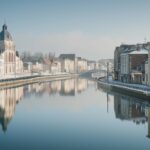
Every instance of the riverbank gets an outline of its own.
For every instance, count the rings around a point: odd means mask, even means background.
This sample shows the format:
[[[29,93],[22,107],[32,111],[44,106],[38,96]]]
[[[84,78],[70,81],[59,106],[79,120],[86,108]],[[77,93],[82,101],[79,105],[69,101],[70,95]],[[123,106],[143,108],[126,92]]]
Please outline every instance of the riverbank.
[[[45,75],[41,75],[27,76],[15,78],[6,79],[4,80],[0,80],[0,89],[5,88],[7,88],[11,87],[24,85],[33,83],[42,82],[51,81],[60,80],[72,78],[76,76],[78,76],[78,74],[66,74],[62,73],[64,74],[57,74]]]
[[[148,86],[140,85],[142,86],[138,85],[126,84],[124,83],[112,81],[107,82],[107,81],[98,80],[98,84],[102,87],[107,89],[110,90],[118,92],[124,94],[136,97],[137,98],[148,100],[150,100],[150,87]]]

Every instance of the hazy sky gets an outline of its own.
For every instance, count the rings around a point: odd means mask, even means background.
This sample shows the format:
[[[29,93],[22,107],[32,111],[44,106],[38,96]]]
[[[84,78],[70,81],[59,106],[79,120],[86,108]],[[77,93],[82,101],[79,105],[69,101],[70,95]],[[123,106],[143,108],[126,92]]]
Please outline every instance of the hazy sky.
[[[128,44],[144,42],[145,36],[149,42],[150,38],[150,0],[0,0],[0,25],[2,25],[5,19],[9,29],[12,35],[17,48],[20,52],[25,50],[34,52],[38,51],[49,52],[47,51],[53,52],[57,55],[61,53],[75,53],[79,56],[91,59],[112,58],[115,47],[123,43],[130,43]]]

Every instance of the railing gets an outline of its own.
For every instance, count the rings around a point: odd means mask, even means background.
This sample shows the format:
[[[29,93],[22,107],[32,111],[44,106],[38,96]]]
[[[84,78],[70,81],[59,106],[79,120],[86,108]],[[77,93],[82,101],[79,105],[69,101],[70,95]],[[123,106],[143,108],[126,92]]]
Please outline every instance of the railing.
[[[118,85],[125,86],[131,88],[137,89],[140,90],[145,90],[143,91],[147,92],[145,91],[150,92],[150,86],[147,85],[135,84],[121,83],[123,82],[115,81],[111,80],[110,82],[109,80],[109,83]]]

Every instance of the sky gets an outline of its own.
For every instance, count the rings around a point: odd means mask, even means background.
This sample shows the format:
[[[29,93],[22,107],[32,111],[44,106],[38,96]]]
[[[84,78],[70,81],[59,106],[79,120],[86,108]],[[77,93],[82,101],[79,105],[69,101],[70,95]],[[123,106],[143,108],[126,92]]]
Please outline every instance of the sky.
[[[20,53],[24,51],[37,52],[51,52],[56,54],[56,56],[62,53],[74,53],[78,56],[93,60],[108,58],[113,58],[115,47],[123,43],[126,44],[132,44],[141,43],[145,41],[145,40],[150,41],[150,21],[149,17],[150,11],[149,7],[150,5],[150,0],[0,0],[0,27],[6,22],[9,31],[12,35],[16,48]]]

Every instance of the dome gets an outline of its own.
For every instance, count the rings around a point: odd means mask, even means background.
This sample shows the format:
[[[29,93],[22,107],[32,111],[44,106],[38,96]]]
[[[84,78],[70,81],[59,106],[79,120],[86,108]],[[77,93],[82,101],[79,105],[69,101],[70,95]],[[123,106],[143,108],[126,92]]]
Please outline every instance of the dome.
[[[2,27],[2,31],[0,33],[0,41],[7,40],[11,40],[12,42],[12,38],[11,35],[7,30],[7,25],[5,23]]]

